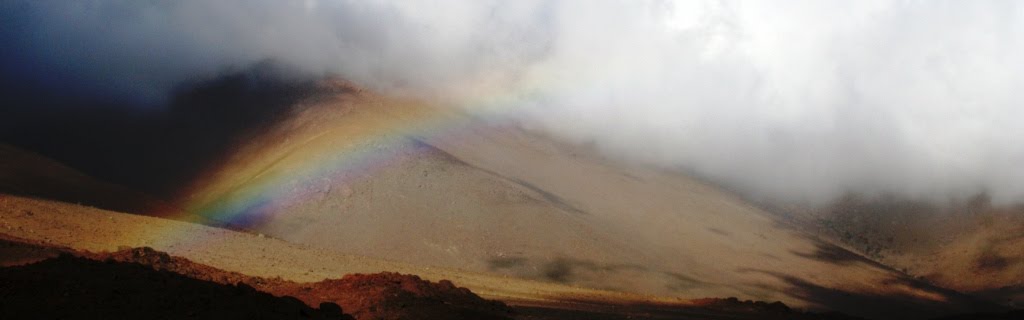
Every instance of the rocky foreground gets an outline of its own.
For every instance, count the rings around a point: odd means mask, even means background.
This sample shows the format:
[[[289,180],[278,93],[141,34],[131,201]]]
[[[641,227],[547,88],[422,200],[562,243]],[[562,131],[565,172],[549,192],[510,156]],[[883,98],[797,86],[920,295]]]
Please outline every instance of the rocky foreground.
[[[8,319],[89,319],[115,316],[127,318],[264,319],[415,319],[508,319],[512,310],[502,302],[486,300],[464,288],[457,287],[448,281],[430,282],[416,276],[393,273],[355,274],[314,283],[297,283],[283,280],[253,277],[221,270],[146,248],[133,248],[111,253],[59,253],[55,257],[19,266],[0,268],[0,312]]]
[[[254,277],[210,267],[148,248],[128,248],[110,253],[81,252],[60,248],[50,248],[3,240],[0,274],[0,312],[4,319],[85,319],[112,318],[189,319],[561,319],[566,318],[621,319],[631,318],[672,319],[680,318],[705,319],[855,319],[838,314],[812,314],[795,311],[783,304],[723,299],[703,299],[680,305],[657,304],[634,305],[580,301],[574,306],[510,306],[503,302],[485,299],[448,281],[430,282],[417,276],[394,273],[356,274],[310,283],[298,283],[277,278]]]

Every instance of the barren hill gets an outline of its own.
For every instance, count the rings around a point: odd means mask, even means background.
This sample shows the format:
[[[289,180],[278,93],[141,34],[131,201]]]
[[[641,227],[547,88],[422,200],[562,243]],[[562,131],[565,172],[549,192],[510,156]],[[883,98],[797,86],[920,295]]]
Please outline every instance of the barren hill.
[[[597,150],[563,143],[504,120],[406,100],[381,97],[340,82],[326,82],[316,99],[307,99],[276,117],[283,119],[239,146],[189,187],[171,205],[123,187],[105,183],[49,159],[12,147],[1,147],[0,197],[1,231],[8,236],[79,250],[114,250],[123,246],[148,246],[226,270],[257,276],[310,281],[356,272],[394,271],[421,275],[430,280],[452,279],[487,297],[530,303],[600,300],[655,301],[731,296],[762,301],[780,300],[797,308],[836,310],[873,318],[925,317],[988,309],[995,306],[949,289],[961,290],[998,301],[1017,298],[1013,280],[1019,269],[1014,224],[989,223],[989,228],[967,228],[944,246],[925,246],[881,258],[855,245],[867,258],[828,241],[832,236],[769,213],[724,190],[685,175],[604,158]],[[987,253],[997,259],[959,259],[962,252]],[[160,216],[178,221],[127,215],[94,207]],[[964,279],[945,269],[977,272],[977,279]],[[991,261],[996,268],[978,269],[977,261]]]
[[[232,227],[247,229],[306,246],[427,266],[450,268],[635,293],[681,297],[736,296],[761,300],[781,300],[796,306],[838,309],[865,316],[936,315],[973,303],[954,292],[929,286],[892,269],[791,228],[738,197],[678,173],[621,164],[601,157],[593,151],[559,143],[510,125],[418,103],[381,97],[354,89],[305,107],[274,129],[244,146],[180,202],[186,209]]]
[[[983,194],[970,200],[940,205],[891,197],[870,197],[850,195],[823,207],[813,208],[795,206],[772,209],[808,230],[844,245],[872,259],[939,286],[978,295],[998,303],[1018,307],[1024,304],[1024,206],[992,205]]]
[[[65,202],[82,204],[106,209],[140,214],[181,216],[183,213],[166,202],[134,190],[99,180],[48,158],[10,145],[0,143],[0,193],[10,194],[57,200]]]
[[[480,305],[478,298],[453,285],[464,286],[488,299],[499,299],[513,306],[516,319],[673,319],[682,317],[696,319],[846,319],[793,312],[781,304],[717,299],[685,300],[627,294],[452,270],[411,265],[391,261],[348,255],[287,243],[277,239],[166,219],[121,213],[63,203],[3,195],[0,199],[0,283],[1,307],[12,300],[22,304],[12,309],[0,308],[2,314],[19,318],[33,318],[47,315],[74,318],[90,318],[120,309],[142,316],[153,316],[153,310],[124,304],[125,293],[130,291],[143,305],[169,309],[163,311],[216,317],[245,318],[255,310],[260,318],[274,312],[318,307],[323,311],[323,302],[338,302],[357,317],[365,313],[384,314],[421,310],[447,311],[465,305]],[[283,308],[247,309],[239,305],[267,298],[238,283],[275,295],[301,298],[308,306],[296,305],[285,297]],[[158,289],[165,286],[177,294],[191,294],[183,291],[205,286],[209,305],[166,304],[164,300],[183,301],[191,298],[146,291],[146,285]],[[375,273],[383,271],[398,272],[420,276],[400,276],[395,274],[351,275],[355,273]],[[101,264],[83,259],[69,259],[60,253],[69,253],[92,260],[107,261]],[[503,311],[499,304],[485,302],[485,309]],[[479,317],[447,313],[456,319],[475,319]],[[76,306],[87,309],[85,313],[68,313]],[[237,293],[232,297],[222,297],[223,290]],[[57,294],[56,300],[35,300]],[[439,283],[430,285],[418,277]],[[59,309],[37,310],[43,306]],[[83,283],[78,277],[90,278]]]

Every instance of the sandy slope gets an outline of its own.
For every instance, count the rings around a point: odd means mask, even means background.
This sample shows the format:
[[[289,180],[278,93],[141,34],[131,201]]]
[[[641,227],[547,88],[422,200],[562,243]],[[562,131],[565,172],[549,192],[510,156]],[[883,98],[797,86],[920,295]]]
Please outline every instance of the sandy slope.
[[[123,246],[148,246],[216,267],[262,277],[279,276],[298,281],[312,281],[354,272],[395,271],[422,275],[431,280],[452,279],[486,296],[533,301],[576,299],[651,300],[651,296],[692,298],[737,296],[745,299],[780,300],[797,307],[834,309],[870,317],[928,316],[978,305],[965,296],[925,284],[885,266],[798,231],[732,194],[680,174],[611,161],[586,148],[562,144],[501,122],[487,121],[409,101],[388,99],[334,82],[335,96],[308,102],[272,130],[242,146],[218,169],[183,193],[178,205],[199,212],[217,202],[247,202],[255,186],[268,185],[284,191],[256,191],[260,209],[241,216],[195,217],[165,206],[157,211],[179,219],[209,223],[208,217],[270,236],[263,237],[174,221],[122,214],[85,207],[4,195],[0,199],[0,233],[85,250],[113,250]],[[0,191],[109,207],[163,204],[119,187],[99,182],[57,163],[11,147],[0,147]],[[991,278],[1011,283],[1020,263],[969,280],[944,271],[973,268],[958,257],[982,246],[999,257],[1020,257],[1018,229],[973,236],[937,251],[919,251],[888,263],[934,274],[939,283],[971,291],[988,291]],[[295,174],[330,163],[346,163],[353,154],[373,155],[368,161],[315,172],[311,177]],[[584,287],[633,293],[622,294],[579,288]]]
[[[941,286],[984,297],[999,303],[1018,308],[1024,306],[1024,224],[1019,213],[1010,215],[995,215],[991,217],[992,221],[983,226],[970,226],[962,233],[951,237],[935,245],[901,250],[897,253],[890,253],[878,258],[884,263],[907,270],[908,273],[920,276],[930,282]]]
[[[985,297],[995,302],[1018,307],[1024,304],[1024,206],[992,206],[985,197],[981,196],[968,201],[940,206],[891,197],[872,198],[850,196],[820,208],[804,208],[793,206],[778,209],[807,230],[835,240],[882,263],[940,286]]]
[[[113,251],[129,247],[149,247],[227,271],[268,278],[279,277],[296,282],[310,282],[339,277],[352,273],[372,273],[386,271],[415,274],[434,281],[449,279],[487,297],[518,301],[550,301],[567,298],[583,299],[650,300],[646,297],[634,296],[546,283],[464,272],[447,269],[417,266],[393,261],[342,254],[336,252],[289,243],[273,238],[166,219],[121,213],[77,205],[0,194],[0,235],[43,245],[89,251]]]
[[[1008,223],[975,230],[952,241],[948,244],[928,251],[915,252],[891,257],[882,260],[897,266],[907,268],[909,272],[922,275],[932,283],[989,298],[994,301],[1018,308],[1024,307],[1024,223],[1015,220],[1014,223]]]
[[[307,107],[273,131],[241,148],[228,165],[199,186],[188,202],[200,204],[241,199],[247,185],[280,181],[301,192],[302,202],[277,201],[276,194],[262,194],[265,200],[258,223],[247,227],[306,246],[437,267],[451,268],[646,294],[689,297],[724,296],[783,301],[795,306],[833,308],[861,315],[886,317],[901,314],[925,314],[967,303],[954,293],[926,286],[890,269],[842,249],[793,230],[738,197],[682,175],[610,162],[585,149],[559,144],[512,127],[477,121],[465,115],[358,92],[319,102],[319,106]],[[371,173],[338,171],[321,174],[312,179],[287,179],[310,163],[329,162],[340,150],[390,152],[398,159]],[[386,129],[390,126],[405,126],[427,116],[441,123],[463,123],[459,128],[439,130],[435,127],[401,132]]]
[[[851,318],[841,314],[818,314],[795,311],[780,303],[741,301],[734,299],[701,299],[687,302],[629,301],[519,301],[511,307],[501,302],[482,299],[470,291],[448,281],[430,282],[416,276],[385,272],[373,274],[353,274],[313,283],[298,283],[278,278],[260,278],[214,268],[148,248],[121,249],[116,252],[85,252],[68,248],[29,244],[25,241],[0,236],[0,305],[0,315],[13,319],[57,318],[68,319],[91,319],[107,317],[111,314],[130,314],[136,317],[216,319],[309,318],[352,319],[341,312],[359,319],[670,319],[846,320]],[[35,257],[35,262],[25,262],[25,257]]]

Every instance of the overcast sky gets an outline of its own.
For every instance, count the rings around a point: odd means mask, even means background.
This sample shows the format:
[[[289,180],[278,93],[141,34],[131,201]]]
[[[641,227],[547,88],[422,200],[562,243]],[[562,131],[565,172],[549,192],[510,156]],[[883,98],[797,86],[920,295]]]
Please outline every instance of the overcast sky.
[[[181,1],[9,1],[0,2],[1,85],[132,102],[142,108],[159,108],[175,86],[270,59],[284,66],[289,77],[304,78],[336,74],[383,93],[416,95],[467,108],[495,107],[509,111],[530,127],[544,129],[570,141],[594,144],[610,155],[688,170],[754,197],[777,199],[825,201],[845,192],[886,193],[934,199],[988,192],[997,203],[1022,202],[1024,193],[1024,1],[524,1],[291,1],[263,0]]]

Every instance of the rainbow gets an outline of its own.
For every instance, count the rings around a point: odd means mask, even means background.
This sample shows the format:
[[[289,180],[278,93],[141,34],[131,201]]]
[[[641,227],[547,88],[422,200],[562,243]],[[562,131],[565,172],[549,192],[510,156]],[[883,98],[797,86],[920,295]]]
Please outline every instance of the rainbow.
[[[200,181],[183,191],[177,206],[181,211],[162,215],[168,218],[224,227],[241,228],[258,225],[283,208],[321,196],[324,186],[341,184],[351,185],[384,169],[418,155],[428,149],[416,143],[410,143],[410,139],[428,138],[432,141],[450,139],[456,141],[462,136],[485,130],[479,118],[499,118],[508,116],[527,90],[518,91],[514,94],[490,95],[480,99],[471,99],[472,117],[460,108],[437,108],[413,100],[387,99],[359,90],[343,94],[337,100],[310,109],[326,108],[347,111],[341,117],[321,122],[322,127],[310,128],[298,127],[297,137],[304,137],[302,141],[289,141],[261,150],[240,149],[222,161],[220,166],[207,170]],[[174,230],[166,230],[168,241],[200,243],[212,239],[173,239]]]

